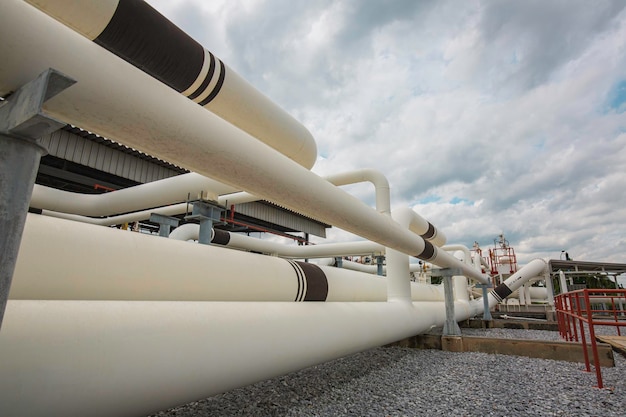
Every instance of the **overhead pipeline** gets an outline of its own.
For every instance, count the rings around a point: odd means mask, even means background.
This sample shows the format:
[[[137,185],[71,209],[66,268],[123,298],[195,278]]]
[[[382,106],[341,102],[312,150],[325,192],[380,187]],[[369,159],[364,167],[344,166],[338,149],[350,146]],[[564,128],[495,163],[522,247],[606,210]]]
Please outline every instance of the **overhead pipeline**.
[[[5,57],[5,65],[0,67],[0,89],[15,88],[46,67],[54,67],[78,80],[77,84],[47,102],[43,109],[49,114],[60,119],[77,119],[91,126],[90,130],[155,156],[179,165],[300,213],[425,260],[435,258],[428,244],[390,219],[301,166],[183,97],[170,88],[119,59],[85,38],[20,1],[9,0],[0,3],[0,54]],[[482,280],[482,274],[461,264],[452,257],[441,256],[436,260],[446,266],[459,266],[469,276]],[[133,94],[128,94],[128,85],[134,86]]]
[[[247,82],[222,61],[145,2],[141,1],[100,0],[96,2],[82,1],[26,0],[32,5],[103,48],[168,86],[191,101],[209,110],[306,167],[311,168],[316,161],[317,151],[314,139],[306,128]]]
[[[222,245],[200,245],[112,228],[106,228],[33,214],[28,214],[9,299],[40,299],[182,301],[385,301],[387,284],[384,278],[349,270],[304,263],[272,256],[230,249],[224,246],[231,237],[240,246],[258,241],[258,250],[267,242],[252,238],[237,241],[238,235],[217,230],[214,239]],[[331,253],[335,251],[363,251],[369,242],[354,242],[294,247],[304,251],[299,254]],[[414,284],[410,287],[414,301],[443,301],[442,288],[419,284]]]

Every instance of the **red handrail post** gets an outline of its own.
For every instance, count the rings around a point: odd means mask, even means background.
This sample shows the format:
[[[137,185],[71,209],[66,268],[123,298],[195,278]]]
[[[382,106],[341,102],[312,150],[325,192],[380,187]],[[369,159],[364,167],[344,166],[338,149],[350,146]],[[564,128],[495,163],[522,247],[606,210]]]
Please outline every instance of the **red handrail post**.
[[[594,322],[593,317],[593,312],[590,301],[589,292],[591,290],[583,290],[584,294],[586,306],[588,323],[589,330],[591,341],[593,355],[594,359],[594,363],[598,385],[598,388],[603,388],[603,383],[602,378],[601,367],[599,362],[599,358],[596,339],[595,338]]]

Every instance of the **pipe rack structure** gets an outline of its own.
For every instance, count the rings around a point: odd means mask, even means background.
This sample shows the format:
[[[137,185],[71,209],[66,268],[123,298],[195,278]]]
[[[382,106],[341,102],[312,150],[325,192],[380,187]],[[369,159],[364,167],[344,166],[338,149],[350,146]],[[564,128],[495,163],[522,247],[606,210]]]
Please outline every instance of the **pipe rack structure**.
[[[189,169],[196,173],[110,193],[105,197],[87,197],[36,187],[31,204],[50,216],[18,212],[26,221],[0,335],[0,412],[8,416],[143,415],[421,333],[446,322],[446,307],[441,287],[409,282],[409,255],[455,271],[454,319],[461,320],[482,313],[484,300],[469,300],[467,281],[488,282],[488,278],[467,258],[461,262],[442,247],[446,236],[411,210],[390,210],[386,178],[368,169],[355,175],[321,178],[309,170],[316,158],[315,142],[305,128],[161,15],[141,0],[113,0],[74,2],[47,0],[7,0],[0,2],[0,95],[7,96],[52,67],[78,82],[42,104],[43,113]],[[221,244],[203,245],[99,226],[133,216],[173,210],[193,192],[222,201],[263,199],[358,235],[366,241],[293,249],[276,247],[269,256],[229,248],[224,235],[213,235]],[[386,254],[388,277],[297,261],[300,256],[338,256],[357,253]],[[534,260],[484,297],[491,307],[546,269],[545,261]],[[377,188],[377,205],[374,209],[337,187],[354,180],[370,180]],[[233,247],[250,249],[250,241],[229,235]],[[25,196],[33,183],[23,184]]]

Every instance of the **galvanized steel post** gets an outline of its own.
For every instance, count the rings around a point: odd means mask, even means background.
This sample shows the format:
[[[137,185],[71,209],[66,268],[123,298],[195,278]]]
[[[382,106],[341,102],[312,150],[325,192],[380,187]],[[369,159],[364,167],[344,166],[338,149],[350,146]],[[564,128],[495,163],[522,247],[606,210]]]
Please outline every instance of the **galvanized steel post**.
[[[476,287],[478,287],[482,289],[483,301],[483,305],[484,311],[483,316],[483,320],[491,321],[493,319],[490,310],[489,302],[488,297],[488,289],[493,287],[492,285],[482,284],[476,284]]]
[[[172,227],[177,227],[180,221],[177,217],[168,216],[156,213],[151,213],[150,217],[150,221],[159,224],[159,236],[164,237],[169,237]]]
[[[377,275],[382,276],[383,274],[383,268],[384,256],[378,256],[376,257],[377,269]]]
[[[443,336],[461,336],[461,331],[455,319],[454,302],[454,297],[452,283],[452,276],[461,274],[460,270],[451,268],[445,268],[440,271],[443,278],[446,316],[446,320],[444,324],[443,331]]]
[[[0,231],[0,300],[0,326],[1,326],[17,258],[23,230],[40,159],[46,151],[39,143],[37,139],[62,127],[65,123],[56,120],[44,114],[42,110],[43,103],[75,83],[75,81],[52,69],[48,69],[33,80],[23,86],[5,100],[0,106]]]

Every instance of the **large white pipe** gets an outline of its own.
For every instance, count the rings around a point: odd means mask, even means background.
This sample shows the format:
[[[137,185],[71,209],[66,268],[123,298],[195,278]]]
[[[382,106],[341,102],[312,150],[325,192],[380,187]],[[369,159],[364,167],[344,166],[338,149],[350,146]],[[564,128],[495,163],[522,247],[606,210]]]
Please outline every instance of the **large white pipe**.
[[[26,4],[15,0],[0,2],[0,54],[5,58],[0,70],[0,92],[15,89],[47,67],[54,67],[77,79],[79,83],[47,102],[45,109],[51,116],[71,122],[155,156],[187,168],[286,207],[292,210],[333,225],[383,245],[441,265],[461,268],[464,274],[479,280],[484,278],[479,272],[462,264],[451,256],[435,249],[432,245],[366,205],[293,161],[205,110],[161,83],[104,50],[85,38]],[[131,95],[128,86],[134,87]]]
[[[149,300],[210,301],[386,301],[387,283],[384,278],[348,270],[290,261],[272,256],[267,256],[224,248],[219,246],[194,244],[137,233],[29,214],[25,227],[9,297],[15,299]],[[419,301],[443,301],[441,287],[413,284],[411,288],[412,299]]]
[[[120,57],[141,70],[231,123],[308,168],[312,168],[317,156],[316,143],[306,128],[247,82],[215,56],[143,1],[126,1],[112,0],[84,1],[26,0],[31,4],[87,38]]]
[[[185,302],[8,300],[0,339],[0,401],[4,416],[114,416],[145,415],[232,389],[422,333],[445,322],[444,303],[365,303]],[[477,303],[456,303],[457,320],[475,315]]]

